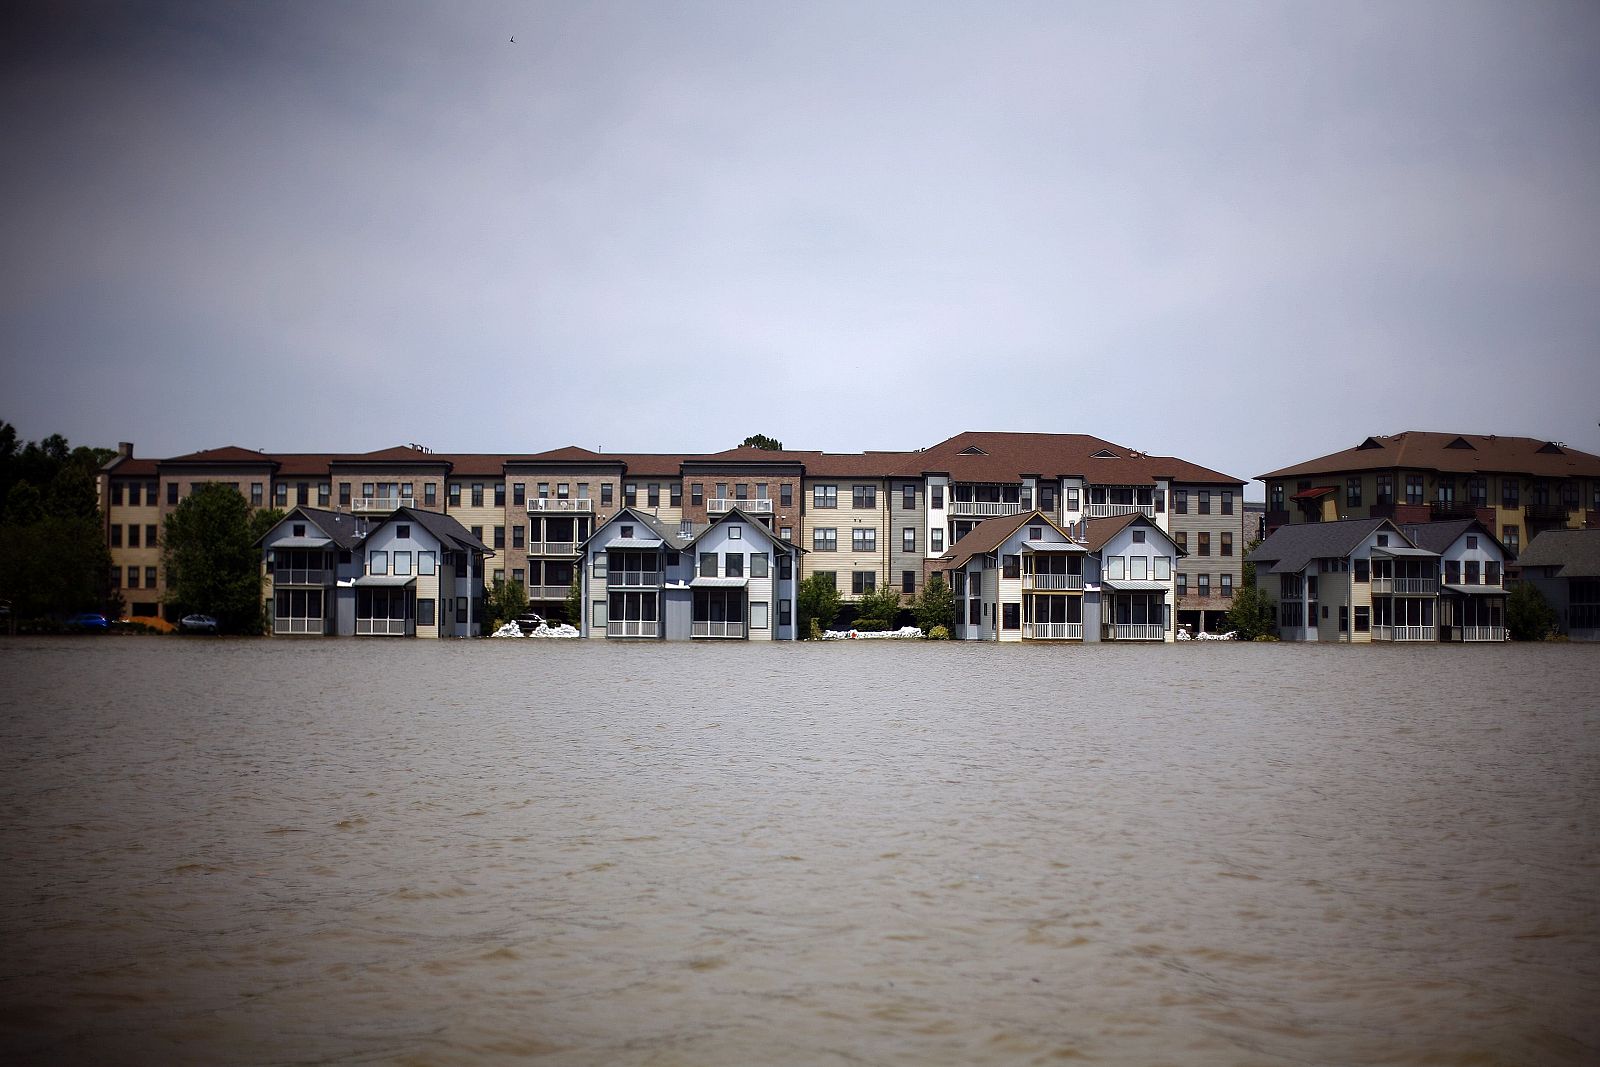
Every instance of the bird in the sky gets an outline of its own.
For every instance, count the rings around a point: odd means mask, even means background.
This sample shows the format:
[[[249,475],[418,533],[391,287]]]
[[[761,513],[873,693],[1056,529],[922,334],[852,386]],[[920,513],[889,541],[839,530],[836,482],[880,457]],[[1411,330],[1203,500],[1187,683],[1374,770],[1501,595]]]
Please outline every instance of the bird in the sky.
[[[515,43],[515,39],[513,35],[510,39],[510,43]]]

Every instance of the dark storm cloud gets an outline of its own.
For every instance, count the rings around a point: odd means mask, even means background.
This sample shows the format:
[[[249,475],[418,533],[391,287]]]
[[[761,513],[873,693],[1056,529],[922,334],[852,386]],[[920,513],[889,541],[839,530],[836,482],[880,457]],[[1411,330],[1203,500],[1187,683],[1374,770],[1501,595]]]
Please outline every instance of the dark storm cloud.
[[[1086,431],[1246,476],[1380,432],[1422,428],[1547,435],[1599,452],[1597,133],[1596,9],[1585,4],[1423,5],[467,5],[47,6],[19,16],[0,79],[0,121],[14,158],[4,171],[4,416],[32,437],[60,429],[76,440],[133,438],[152,454],[216,445],[365,448],[418,439],[439,448],[531,450],[571,443],[620,449],[718,448],[759,430],[801,447],[875,448],[923,445],[964,427]]]

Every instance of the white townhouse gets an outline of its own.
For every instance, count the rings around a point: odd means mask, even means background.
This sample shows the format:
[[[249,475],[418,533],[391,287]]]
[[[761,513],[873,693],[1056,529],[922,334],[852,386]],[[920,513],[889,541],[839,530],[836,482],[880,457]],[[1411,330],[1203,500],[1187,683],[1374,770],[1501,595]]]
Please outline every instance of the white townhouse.
[[[581,559],[582,632],[585,638],[792,640],[796,639],[795,610],[799,549],[774,534],[763,522],[735,506],[702,527],[683,519],[673,528],[648,512],[625,506],[600,526],[583,545]]]
[[[1078,526],[1089,554],[1085,593],[1086,624],[1097,630],[1099,641],[1171,642],[1176,638],[1175,581],[1178,560],[1186,554],[1157,521],[1141,511],[1085,520]]]
[[[1480,520],[1469,519],[1401,525],[1400,530],[1418,547],[1438,554],[1438,639],[1442,642],[1506,641],[1505,610],[1508,593],[1504,585],[1506,549]]]

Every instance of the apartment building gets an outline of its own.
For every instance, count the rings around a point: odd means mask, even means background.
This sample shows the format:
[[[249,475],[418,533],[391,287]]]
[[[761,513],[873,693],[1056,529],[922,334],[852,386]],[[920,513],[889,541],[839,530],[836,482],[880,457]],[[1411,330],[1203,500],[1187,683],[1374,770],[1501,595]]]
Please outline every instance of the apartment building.
[[[100,492],[114,564],[126,599],[154,613],[165,594],[158,553],[149,540],[171,509],[200,483],[222,481],[234,485],[254,507],[311,508],[376,520],[400,508],[448,515],[484,548],[483,583],[520,581],[537,611],[558,612],[580,574],[581,547],[624,508],[647,514],[665,529],[703,529],[736,509],[758,522],[778,541],[803,547],[798,577],[830,572],[847,604],[868,590],[891,586],[907,599],[920,593],[926,567],[986,519],[1039,511],[1059,526],[1134,513],[1192,545],[1180,569],[1203,560],[1208,578],[1193,577],[1167,606],[1195,610],[1197,623],[1222,609],[1239,582],[1241,537],[1222,527],[1241,515],[1242,481],[1175,458],[1151,456],[1086,435],[970,431],[922,450],[850,454],[741,447],[710,454],[608,454],[575,447],[515,455],[437,453],[410,444],[363,454],[267,453],[230,446],[162,460],[140,459],[127,444],[101,472]],[[1176,494],[1194,503],[1175,513]]]
[[[1288,524],[1385,517],[1401,525],[1475,518],[1493,533],[1513,562],[1533,538],[1546,530],[1600,528],[1600,458],[1555,442],[1523,437],[1408,431],[1393,435],[1369,437],[1351,448],[1260,475],[1267,492],[1267,528],[1271,531]]]

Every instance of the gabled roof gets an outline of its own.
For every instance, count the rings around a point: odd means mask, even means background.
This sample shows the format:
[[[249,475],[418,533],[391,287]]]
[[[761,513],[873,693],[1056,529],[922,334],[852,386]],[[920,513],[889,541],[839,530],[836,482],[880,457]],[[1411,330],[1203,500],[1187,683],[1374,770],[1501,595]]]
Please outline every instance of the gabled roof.
[[[1539,533],[1521,554],[1517,562],[1524,568],[1535,567],[1557,567],[1556,578],[1587,578],[1600,577],[1600,530],[1583,529],[1579,530],[1549,530]]]
[[[277,460],[272,456],[258,451],[230,445],[212,449],[203,450],[159,461],[161,464],[184,465],[216,464],[221,465],[260,465],[277,466]]]
[[[1051,522],[1041,511],[1031,511],[1008,516],[1000,516],[983,520],[954,544],[944,558],[949,561],[948,568],[954,570],[965,566],[973,557],[993,552],[1007,539],[1030,522]]]
[[[800,547],[780,537],[757,518],[737,507],[733,507],[698,531],[685,542],[685,548],[689,547],[720,525],[733,521],[737,521],[760,530],[764,536],[775,544],[782,545],[801,555],[804,551]]]
[[[1354,447],[1260,475],[1261,480],[1408,468],[1462,474],[1502,472],[1549,478],[1600,477],[1600,457],[1536,438],[1415,431],[1406,431],[1395,435],[1369,437]]]
[[[1153,525],[1141,513],[1132,512],[1123,515],[1085,519],[1083,523],[1085,545],[1092,552],[1096,552],[1103,548],[1115,535],[1138,520],[1144,520],[1146,524]]]
[[[1366,518],[1315,523],[1292,524],[1280,527],[1247,556],[1247,562],[1264,565],[1271,571],[1296,574],[1317,558],[1346,558],[1373,532],[1386,527],[1409,545],[1413,544],[1398,527],[1385,518]]]
[[[622,462],[619,456],[597,452],[577,446],[566,446],[561,448],[538,453],[507,456],[506,462],[512,464],[541,464],[545,463],[574,464],[605,464]]]
[[[155,476],[158,472],[158,461],[153,459],[115,456],[100,468],[113,477],[134,477],[147,478]]]
[[[1049,478],[1082,474],[1093,484],[1126,485],[1151,485],[1163,477],[1181,483],[1243,485],[1243,480],[1173,457],[1148,455],[1087,434],[966,431],[917,453],[905,454],[908,472],[948,473],[956,481],[1011,482],[1029,474]]]
[[[1490,529],[1475,518],[1423,523],[1409,523],[1400,525],[1399,529],[1416,546],[1438,554],[1448,550],[1462,535],[1475,528],[1477,532],[1505,551]]]
[[[683,551],[693,539],[680,537],[676,530],[670,530],[654,514],[629,506],[624,506],[604,522],[599,525],[583,543],[585,548],[599,537],[601,532],[623,522],[641,524],[653,532],[671,551]]]
[[[352,549],[360,543],[365,534],[364,523],[351,514],[310,507],[301,505],[291,509],[282,520],[275,524],[254,543],[259,546],[275,531],[298,518],[313,524],[340,549]]]
[[[487,555],[491,550],[453,517],[445,514],[402,506],[370,528],[367,535],[385,526],[397,522],[413,522],[427,530],[442,544],[452,548]]]

